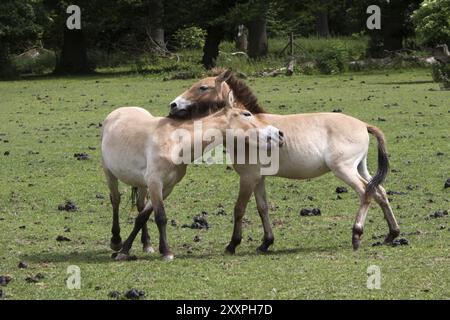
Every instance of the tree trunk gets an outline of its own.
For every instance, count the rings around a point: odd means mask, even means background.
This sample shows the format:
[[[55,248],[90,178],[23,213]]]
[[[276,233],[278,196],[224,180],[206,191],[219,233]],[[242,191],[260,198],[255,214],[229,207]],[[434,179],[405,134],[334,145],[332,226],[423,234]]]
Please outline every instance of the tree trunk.
[[[14,78],[17,76],[16,71],[11,62],[9,58],[9,45],[6,43],[1,43],[0,46],[0,79],[9,79]]]
[[[83,31],[75,29],[73,30],[68,30],[64,25],[64,33],[63,46],[61,54],[60,59],[55,69],[54,73],[59,74],[81,74],[92,73],[93,69],[91,65],[89,64],[87,56],[87,51]]]
[[[292,76],[294,72],[295,59],[292,57],[289,61],[286,68],[286,75],[288,76]]]
[[[265,17],[261,17],[249,23],[248,27],[249,31],[248,52],[249,57],[253,59],[265,56],[268,52],[268,46],[266,26],[266,21]]]
[[[164,10],[164,6],[162,0],[150,0],[148,4],[149,14],[149,23],[150,35],[157,45],[161,47],[161,48],[165,48],[165,41],[163,24]]]
[[[328,13],[325,9],[320,11],[315,12],[316,30],[317,35],[320,37],[327,37],[330,35],[328,21]]]
[[[219,45],[223,37],[224,33],[223,29],[217,26],[207,28],[207,33],[206,40],[204,45],[203,52],[202,64],[206,69],[210,69],[214,67],[216,63],[216,60],[219,54]]]
[[[396,0],[385,5],[384,11],[385,13],[383,17],[381,29],[383,33],[384,50],[390,51],[394,51],[402,49],[403,45],[404,32],[403,31],[404,15],[404,11],[407,5],[404,2]]]
[[[240,51],[246,52],[247,50],[248,44],[247,35],[247,31],[244,25],[239,25],[238,29],[238,33],[236,37],[236,49]]]

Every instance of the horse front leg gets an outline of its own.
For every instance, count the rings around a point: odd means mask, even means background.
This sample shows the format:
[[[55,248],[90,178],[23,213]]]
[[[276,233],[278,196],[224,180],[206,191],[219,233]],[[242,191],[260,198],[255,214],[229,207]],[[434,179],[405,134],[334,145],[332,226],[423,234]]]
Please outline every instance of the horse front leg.
[[[230,242],[226,248],[226,253],[233,254],[235,253],[235,248],[241,243],[242,237],[242,219],[245,213],[246,207],[253,192],[256,182],[252,179],[247,179],[241,176],[240,181],[240,187],[239,194],[234,210],[234,225],[232,237]]]
[[[152,247],[147,223],[145,223],[142,228],[141,237],[141,242],[143,246],[143,252],[148,253],[150,254],[155,252],[154,248]]]
[[[268,207],[266,195],[265,185],[264,178],[263,177],[259,183],[256,186],[254,191],[258,213],[259,213],[262,223],[264,232],[264,236],[262,240],[262,244],[258,247],[257,251],[263,253],[268,251],[269,246],[274,243],[274,238],[272,230],[269,219]]]
[[[159,238],[159,250],[162,255],[162,259],[165,261],[170,261],[174,259],[174,255],[172,253],[168,244],[166,229],[167,223],[167,218],[162,200],[155,208],[155,221],[157,225],[159,232],[160,237]]]
[[[163,200],[170,194],[173,189],[175,185],[181,178],[179,180],[174,182],[173,184],[167,185],[163,187],[162,183],[155,184],[155,188],[150,189],[149,195],[153,205],[155,209],[155,222],[158,228],[159,234],[159,250],[162,255],[162,261],[171,261],[175,258],[168,244],[166,228],[167,224],[167,218],[164,206]]]

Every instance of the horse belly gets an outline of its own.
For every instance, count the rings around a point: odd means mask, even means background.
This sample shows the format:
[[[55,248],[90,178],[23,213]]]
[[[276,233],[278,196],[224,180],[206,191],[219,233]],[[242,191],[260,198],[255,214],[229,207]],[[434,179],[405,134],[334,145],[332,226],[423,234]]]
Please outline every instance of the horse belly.
[[[145,179],[146,167],[146,160],[144,156],[128,156],[129,153],[125,152],[121,152],[119,151],[108,152],[103,158],[104,163],[108,169],[117,178],[124,183],[134,187],[146,187],[147,183]]]
[[[300,156],[300,155],[293,157],[283,153],[284,152],[280,152],[279,166],[279,170],[276,176],[294,179],[308,179],[317,177],[322,175],[330,171],[326,163],[324,158],[320,156],[313,156],[315,157],[307,156]]]

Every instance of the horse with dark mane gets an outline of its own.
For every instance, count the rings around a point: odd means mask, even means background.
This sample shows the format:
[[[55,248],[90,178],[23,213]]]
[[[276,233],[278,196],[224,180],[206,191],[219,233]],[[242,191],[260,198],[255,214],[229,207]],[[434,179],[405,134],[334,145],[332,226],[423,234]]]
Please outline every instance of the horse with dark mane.
[[[232,90],[235,98],[258,118],[278,127],[284,134],[285,145],[279,151],[279,168],[276,176],[294,179],[308,179],[320,176],[330,171],[356,191],[360,201],[359,207],[353,227],[352,244],[355,250],[359,248],[366,218],[370,203],[373,198],[380,205],[388,224],[389,232],[385,238],[385,243],[391,243],[399,235],[400,231],[387,197],[385,190],[381,185],[387,175],[389,166],[385,137],[381,130],[374,126],[342,113],[319,113],[284,115],[269,114],[259,105],[256,97],[244,82],[236,77],[230,70],[218,70],[213,76],[202,79],[170,103],[170,117],[189,118],[205,116],[216,110],[207,108],[213,102],[218,102],[222,100],[214,85],[216,79],[224,79],[228,90]],[[234,210],[234,228],[232,238],[226,249],[230,253],[234,253],[242,238],[242,221],[246,206],[253,192],[255,196],[257,207],[264,229],[264,238],[258,250],[264,253],[275,240],[268,217],[268,207],[264,182],[265,178],[258,165],[234,164],[234,168],[240,176],[240,186],[239,195]],[[369,173],[367,166],[367,158],[369,147],[369,134],[375,135],[378,143],[378,170],[373,178]]]
[[[168,243],[166,231],[167,218],[163,202],[185,175],[187,166],[208,149],[224,143],[224,138],[230,135],[234,139],[245,141],[248,147],[270,150],[274,142],[282,144],[283,134],[276,128],[257,118],[234,101],[232,92],[220,90],[224,87],[223,81],[217,80],[215,84],[217,93],[225,95],[218,104],[222,108],[216,108],[211,104],[210,110],[218,110],[210,115],[202,118],[202,126],[206,132],[214,130],[218,137],[211,142],[206,135],[199,134],[194,120],[180,121],[165,117],[155,117],[146,110],[138,107],[122,107],[111,112],[103,122],[101,143],[102,163],[108,186],[113,210],[112,236],[110,246],[115,251],[120,251],[115,255],[116,260],[127,260],[134,240],[138,233],[142,228],[142,240],[145,252],[152,252],[146,224],[152,212],[155,211],[155,220],[159,233],[159,250],[164,260],[170,261],[174,258]],[[134,228],[123,244],[120,236],[119,215],[120,194],[118,187],[118,180],[138,190],[138,207],[140,212],[135,221]],[[179,161],[181,156],[187,150],[188,161]],[[248,131],[256,132],[258,135],[246,136]],[[189,153],[199,147],[200,153]],[[173,133],[179,133],[175,138]],[[178,139],[181,135],[183,139]]]

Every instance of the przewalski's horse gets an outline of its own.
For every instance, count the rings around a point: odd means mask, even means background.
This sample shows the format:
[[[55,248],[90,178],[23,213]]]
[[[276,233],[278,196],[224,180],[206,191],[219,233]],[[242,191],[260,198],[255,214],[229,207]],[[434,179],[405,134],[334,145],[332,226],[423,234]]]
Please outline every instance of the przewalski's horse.
[[[113,250],[121,250],[116,256],[116,260],[126,260],[129,256],[129,251],[138,232],[143,228],[144,246],[144,251],[151,251],[146,227],[146,223],[152,211],[155,210],[155,219],[159,232],[159,251],[163,256],[163,260],[172,260],[173,256],[167,242],[166,229],[167,220],[163,202],[178,182],[185,176],[187,163],[178,163],[176,155],[180,155],[180,150],[191,150],[195,148],[194,144],[200,145],[201,150],[200,157],[206,147],[211,148],[226,140],[215,139],[211,141],[202,135],[198,137],[194,131],[195,125],[193,120],[182,121],[163,117],[154,117],[144,109],[136,107],[124,107],[115,110],[109,114],[103,123],[102,130],[102,162],[108,185],[113,209],[113,220],[111,246]],[[231,133],[233,138],[243,138],[249,146],[268,148],[274,143],[282,143],[282,135],[279,130],[263,121],[258,119],[245,109],[232,107],[232,93],[227,91],[227,98],[221,97],[227,101],[223,108],[213,114],[201,119],[203,131],[214,130],[219,131],[223,138]],[[134,227],[130,235],[122,245],[120,234],[119,219],[119,210],[120,196],[118,188],[118,180],[138,189],[138,203],[140,211],[135,221]],[[183,138],[187,135],[190,139],[174,139],[172,135],[177,130],[182,130]],[[257,130],[258,136],[248,136],[244,134],[250,130]],[[224,84],[218,80],[216,84],[219,88]],[[147,195],[150,200],[145,204]],[[215,109],[214,102],[210,109]]]
[[[370,202],[372,198],[380,205],[388,224],[389,232],[385,239],[385,243],[390,243],[399,235],[400,231],[384,189],[381,185],[387,175],[389,163],[384,135],[378,128],[350,116],[338,113],[320,113],[285,115],[268,114],[258,104],[257,99],[246,85],[229,71],[222,71],[218,76],[202,79],[170,103],[170,113],[173,117],[188,118],[194,116],[205,115],[211,112],[206,108],[212,101],[220,102],[223,93],[218,93],[214,84],[217,78],[224,78],[228,86],[227,91],[231,88],[237,101],[241,103],[258,118],[274,125],[284,133],[285,143],[279,154],[279,169],[276,176],[294,179],[308,179],[320,176],[330,171],[354,189],[359,195],[360,205],[353,228],[352,245],[355,250],[359,248],[364,225]],[[231,240],[226,249],[229,253],[234,253],[242,238],[242,219],[248,202],[253,192],[255,196],[257,207],[264,229],[264,238],[258,250],[264,252],[275,241],[269,221],[264,179],[260,172],[258,165],[233,165],[240,177],[240,186],[239,195],[234,210],[234,228]],[[374,135],[378,142],[378,170],[373,178],[369,173],[367,167],[367,157],[369,146],[369,133]]]

